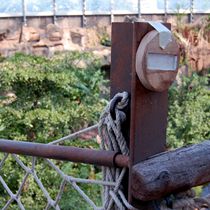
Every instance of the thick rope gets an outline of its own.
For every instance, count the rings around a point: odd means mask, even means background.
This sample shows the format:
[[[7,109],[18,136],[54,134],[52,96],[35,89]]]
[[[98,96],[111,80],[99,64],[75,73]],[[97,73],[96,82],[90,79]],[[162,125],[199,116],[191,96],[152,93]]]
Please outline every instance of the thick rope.
[[[107,106],[101,116],[98,126],[98,132],[101,139],[101,149],[106,150],[118,152],[124,155],[129,155],[129,150],[125,139],[122,133],[121,127],[123,123],[126,119],[126,115],[124,110],[127,106],[129,101],[129,97],[127,91],[122,93],[117,93]],[[115,187],[109,186],[104,186],[104,197],[103,206],[104,210],[109,210],[113,208],[123,210],[127,208],[135,210],[135,208],[129,204],[125,198],[124,194],[122,192],[122,181],[126,172],[126,168],[118,169],[120,168],[115,168],[103,167],[102,172],[103,170],[103,180],[109,182],[116,182]]]
[[[73,140],[79,137],[83,134],[89,132],[98,128],[98,124],[96,124],[87,128],[85,128],[76,132],[72,134],[70,134],[66,136],[59,139],[53,141],[47,144],[57,144],[61,142],[63,142],[67,140]]]

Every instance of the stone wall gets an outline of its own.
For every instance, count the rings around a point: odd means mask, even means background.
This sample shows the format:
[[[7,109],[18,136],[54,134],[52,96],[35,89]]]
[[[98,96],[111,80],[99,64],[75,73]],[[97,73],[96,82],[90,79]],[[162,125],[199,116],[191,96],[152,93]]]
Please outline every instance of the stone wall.
[[[32,27],[30,23],[28,26],[22,26],[18,19],[16,21],[20,24],[14,24],[14,21],[9,22],[8,27],[0,29],[0,56],[9,56],[18,51],[31,54],[51,56],[55,52],[59,51],[72,50],[83,50],[99,48],[103,48],[100,44],[100,40],[104,33],[110,36],[110,26],[96,29],[95,27],[89,28],[73,27],[69,24],[67,25],[68,22],[64,21],[63,24],[53,24],[46,18],[44,22],[43,20],[37,24],[37,20],[34,19],[36,24]],[[61,26],[65,24],[65,27]]]
[[[58,51],[69,50],[82,50],[92,48],[96,48],[100,47],[100,40],[102,36],[106,35],[110,37],[111,32],[110,28],[111,24],[110,16],[97,15],[93,16],[87,16],[86,18],[87,28],[81,28],[82,22],[82,16],[58,16],[56,20],[56,25],[52,24],[54,19],[51,17],[27,17],[27,26],[23,26],[21,17],[11,18],[0,18],[0,55],[5,56],[9,56],[18,51],[34,54],[51,56],[54,52]],[[145,19],[156,20],[162,20],[165,16],[157,15],[150,15],[142,17]],[[115,21],[124,21],[124,16],[117,15],[119,16],[115,16]]]
[[[38,55],[52,56],[56,52],[71,50],[80,50],[91,51],[100,57],[103,65],[110,65],[110,47],[105,47],[100,44],[101,40],[105,37],[111,38],[111,29],[110,16],[98,16],[87,16],[87,26],[84,28],[81,27],[82,23],[82,16],[61,16],[57,17],[56,24],[53,24],[53,17],[27,17],[27,26],[23,26],[22,22],[22,18],[0,18],[0,56],[10,56],[16,52],[21,52]],[[193,64],[191,65],[198,69],[209,68],[209,65],[210,47],[208,42],[199,47],[190,45],[190,48],[185,46],[189,57]],[[156,21],[161,20],[163,21],[166,17],[163,15],[143,15],[141,19],[148,20],[152,20]],[[177,16],[172,15],[168,15],[167,19],[173,26],[177,26]],[[122,22],[126,16],[119,15],[115,15],[115,22]],[[182,17],[182,24],[188,23],[189,18],[187,15]],[[195,22],[200,20],[201,15],[195,15]]]

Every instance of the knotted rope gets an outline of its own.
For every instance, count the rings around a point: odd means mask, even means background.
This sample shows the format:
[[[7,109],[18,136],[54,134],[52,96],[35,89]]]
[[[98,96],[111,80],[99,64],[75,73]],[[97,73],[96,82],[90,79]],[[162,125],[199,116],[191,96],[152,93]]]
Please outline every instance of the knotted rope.
[[[129,97],[127,91],[122,93],[117,93],[107,106],[102,114],[98,125],[99,135],[101,139],[101,149],[105,150],[114,151],[120,153],[124,155],[129,155],[129,150],[125,139],[122,133],[122,124],[126,119],[126,115],[124,110],[127,106],[129,101]],[[104,210],[109,210],[114,208],[122,210],[129,209],[136,209],[130,205],[125,198],[124,194],[122,192],[122,188],[123,188],[121,184],[125,174],[127,168],[116,168],[102,167],[103,176],[103,180],[109,182],[114,182],[116,183],[114,187],[110,186],[104,186],[103,206]]]

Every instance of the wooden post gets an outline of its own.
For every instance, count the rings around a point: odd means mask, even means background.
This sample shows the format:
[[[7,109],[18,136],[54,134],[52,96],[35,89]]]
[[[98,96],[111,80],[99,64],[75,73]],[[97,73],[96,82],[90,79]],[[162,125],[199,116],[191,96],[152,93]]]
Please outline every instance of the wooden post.
[[[164,151],[166,142],[166,133],[167,117],[168,101],[167,97],[168,91],[156,92],[146,89],[141,83],[136,73],[135,62],[136,64],[136,55],[137,49],[142,39],[146,34],[154,29],[149,23],[143,22],[136,22],[132,23],[112,23],[112,48],[111,61],[112,59],[111,68],[111,98],[118,92],[127,91],[130,95],[130,106],[127,111],[127,120],[124,125],[123,133],[127,140],[130,151],[130,169],[137,163],[153,155]],[[127,191],[127,197],[130,203],[140,209],[149,210],[153,210],[154,208],[152,202],[142,202],[133,197],[132,192],[132,186],[135,185],[132,175],[131,170],[129,172],[124,182],[125,194]],[[169,28],[170,28],[170,24],[164,24]]]
[[[161,153],[150,158],[135,165],[132,170],[133,183],[139,183],[132,185],[132,195],[136,198],[145,201],[147,201],[161,198],[171,193],[191,189],[189,188],[197,186],[210,182],[210,142],[209,140],[202,143],[188,147],[185,147],[172,151]]]

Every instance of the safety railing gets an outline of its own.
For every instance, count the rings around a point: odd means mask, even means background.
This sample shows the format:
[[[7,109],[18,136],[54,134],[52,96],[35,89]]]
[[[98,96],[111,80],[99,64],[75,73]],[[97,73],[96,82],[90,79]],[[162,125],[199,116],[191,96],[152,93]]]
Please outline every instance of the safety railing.
[[[9,0],[1,4],[0,11],[0,17],[23,17],[24,24],[27,24],[27,17],[34,16],[52,16],[56,23],[56,17],[63,16],[82,16],[84,27],[86,22],[85,17],[91,15],[110,15],[112,23],[114,20],[114,15],[136,15],[139,17],[143,14],[164,14],[167,18],[167,14],[176,14],[181,13],[190,14],[190,21],[193,22],[193,14],[198,13],[210,13],[210,4],[208,0],[203,0],[202,2],[198,0],[187,0],[180,2],[175,1],[177,0],[160,0],[156,1],[136,0],[126,0],[122,3],[121,1],[109,0],[105,1],[87,0],[74,1],[68,0],[69,1],[55,0],[48,0],[44,2],[40,0],[36,1],[30,0]]]

